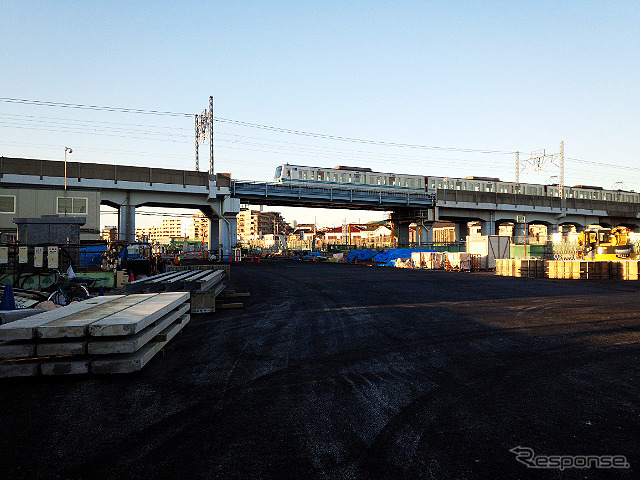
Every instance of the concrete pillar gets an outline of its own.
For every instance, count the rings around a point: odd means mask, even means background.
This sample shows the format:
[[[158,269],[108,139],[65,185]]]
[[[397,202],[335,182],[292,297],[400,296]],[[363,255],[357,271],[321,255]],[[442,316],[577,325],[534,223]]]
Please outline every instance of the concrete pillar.
[[[481,223],[481,231],[482,235],[486,236],[491,235],[495,235],[496,233],[496,227],[495,222],[494,220],[484,221],[484,219]]]
[[[428,244],[433,242],[433,223],[426,223],[417,225],[416,230],[416,243],[420,245]]]
[[[219,218],[215,217],[216,218],[209,218],[209,231],[208,233],[209,243],[208,250],[218,251],[219,246],[220,242],[219,222],[220,222]]]
[[[393,233],[396,240],[396,246],[400,248],[407,247],[409,246],[409,223],[403,223],[393,222]]]
[[[232,253],[232,248],[237,244],[237,220],[235,216],[229,217],[225,217],[219,221],[219,242],[222,246],[222,258],[227,261]]]
[[[523,223],[515,223],[514,225],[513,236],[513,242],[516,244],[522,244],[524,243],[525,235],[526,235],[525,230],[525,224]]]
[[[127,242],[135,242],[135,205],[123,205],[119,207],[118,224],[118,235],[120,240]]]
[[[462,223],[455,223],[455,240],[456,242],[465,241],[468,234],[468,226],[466,222]]]

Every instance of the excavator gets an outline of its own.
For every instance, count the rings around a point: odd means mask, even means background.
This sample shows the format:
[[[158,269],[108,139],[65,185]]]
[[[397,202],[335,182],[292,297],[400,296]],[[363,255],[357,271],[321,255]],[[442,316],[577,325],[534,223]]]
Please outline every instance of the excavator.
[[[626,227],[621,226],[613,228],[607,228],[596,225],[589,225],[586,230],[580,233],[578,241],[579,245],[582,246],[582,258],[586,259],[610,261],[624,259],[636,259],[639,255],[634,252],[634,247],[629,238],[629,234],[630,230]]]

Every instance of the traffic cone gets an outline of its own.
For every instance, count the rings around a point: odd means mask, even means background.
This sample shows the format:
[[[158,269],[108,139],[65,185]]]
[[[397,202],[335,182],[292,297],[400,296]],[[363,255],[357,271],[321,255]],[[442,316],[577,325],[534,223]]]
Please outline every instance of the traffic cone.
[[[12,284],[7,284],[4,288],[2,299],[0,303],[0,310],[15,310],[16,306],[14,294]]]
[[[233,254],[230,254],[229,258],[229,262],[232,263],[234,261],[233,258]]]
[[[259,255],[257,258],[257,263],[260,263],[261,262],[261,258]]]
[[[129,281],[130,283],[135,281],[135,279],[133,271],[131,269],[129,277]]]

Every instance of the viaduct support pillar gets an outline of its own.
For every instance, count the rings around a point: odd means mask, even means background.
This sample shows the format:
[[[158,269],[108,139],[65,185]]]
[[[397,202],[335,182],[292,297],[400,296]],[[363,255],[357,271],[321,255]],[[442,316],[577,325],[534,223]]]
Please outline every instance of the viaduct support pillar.
[[[409,223],[405,223],[393,222],[393,234],[396,240],[396,246],[399,248],[408,247],[410,242],[409,241]]]
[[[135,234],[135,205],[126,204],[121,206],[120,205],[118,217],[118,235],[120,240],[127,242],[135,242],[136,239]]]
[[[209,244],[208,248],[209,250],[218,252],[219,249],[220,239],[219,225],[220,221],[218,217],[209,218],[209,230],[208,234]]]
[[[416,243],[419,245],[423,245],[433,243],[433,223],[425,223],[423,224],[418,224],[416,228],[416,235],[417,239]]]
[[[516,244],[524,244],[525,236],[526,236],[525,225],[524,223],[515,223],[514,225],[513,236],[513,242]]]
[[[492,219],[487,221],[483,220],[481,223],[481,231],[482,235],[488,236],[489,235],[495,235],[496,233],[496,226],[495,221]]]
[[[219,242],[222,246],[222,259],[228,261],[230,256],[232,253],[232,248],[237,244],[237,220],[235,216],[226,216],[219,221]]]
[[[468,234],[468,227],[466,222],[462,223],[455,223],[455,240],[456,242],[465,241]]]

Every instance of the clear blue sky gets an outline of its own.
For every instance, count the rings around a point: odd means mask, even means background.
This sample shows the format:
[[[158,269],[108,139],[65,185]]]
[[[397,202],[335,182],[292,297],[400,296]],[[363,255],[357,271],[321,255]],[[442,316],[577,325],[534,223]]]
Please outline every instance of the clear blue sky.
[[[502,2],[29,2],[7,0],[0,3],[0,65],[0,97],[196,113],[207,107],[208,95],[216,96],[215,116],[323,134],[411,144],[528,153],[536,148],[556,152],[560,141],[565,140],[567,184],[586,183],[609,187],[621,180],[626,188],[640,189],[640,136],[637,132],[640,107],[640,3],[636,1]],[[185,168],[193,168],[192,118],[162,117],[19,105],[0,102],[0,151],[2,155],[60,159],[65,144],[74,147],[73,160]],[[286,162],[326,166],[356,164],[386,171],[455,176],[490,175],[513,181],[513,154],[379,147],[310,138],[218,123],[216,129],[217,171],[230,171],[235,178],[270,179],[277,164]],[[341,223],[345,213],[283,209],[288,220]],[[526,175],[524,180],[544,183],[555,171]],[[380,215],[357,212],[346,214],[350,220],[369,220]],[[206,146],[200,152],[204,164],[208,163]]]

